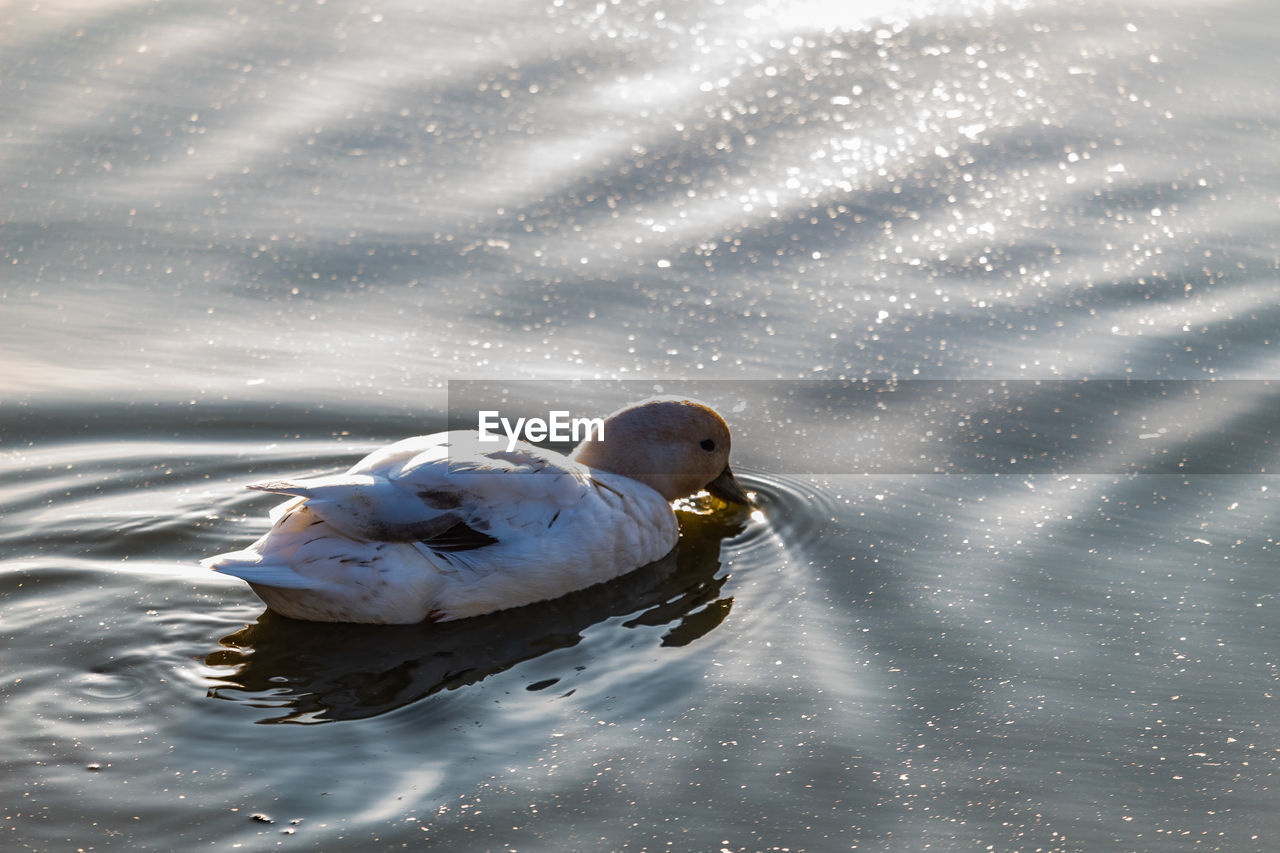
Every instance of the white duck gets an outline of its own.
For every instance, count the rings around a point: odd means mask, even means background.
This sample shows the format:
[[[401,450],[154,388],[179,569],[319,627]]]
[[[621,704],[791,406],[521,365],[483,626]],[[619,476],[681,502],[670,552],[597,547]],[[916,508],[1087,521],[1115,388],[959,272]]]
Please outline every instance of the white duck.
[[[510,452],[505,444],[480,443],[476,432],[460,430],[406,439],[372,453],[341,475],[253,484],[247,488],[295,496],[272,511],[273,528],[249,548],[205,559],[204,566],[244,579],[273,611],[298,619],[335,622],[406,623],[453,620],[554,598],[618,576],[663,557],[678,543],[678,524],[669,502],[705,489],[724,501],[745,504],[749,499],[729,468],[730,433],[723,419],[709,407],[689,401],[651,400],[619,410],[604,421],[603,439],[594,433],[567,457],[521,442]]]

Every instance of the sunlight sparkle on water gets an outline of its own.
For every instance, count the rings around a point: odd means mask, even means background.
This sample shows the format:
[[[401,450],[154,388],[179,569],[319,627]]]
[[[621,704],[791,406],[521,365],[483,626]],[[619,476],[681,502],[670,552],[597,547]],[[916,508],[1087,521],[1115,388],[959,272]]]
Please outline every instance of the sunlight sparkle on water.
[[[812,0],[794,3],[783,0],[773,0],[749,8],[744,16],[754,22],[766,22],[771,30],[827,31],[864,29],[872,23],[883,25],[887,22],[904,22],[927,15],[940,14],[973,13],[989,11],[999,5],[988,0],[953,0],[949,2],[942,0]]]

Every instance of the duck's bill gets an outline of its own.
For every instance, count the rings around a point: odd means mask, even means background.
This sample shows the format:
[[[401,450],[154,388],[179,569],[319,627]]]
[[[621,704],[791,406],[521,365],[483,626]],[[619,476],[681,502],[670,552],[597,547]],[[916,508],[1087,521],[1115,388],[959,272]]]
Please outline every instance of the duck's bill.
[[[706,486],[707,492],[725,502],[750,505],[750,501],[746,492],[733,474],[729,466],[726,466],[722,473]]]

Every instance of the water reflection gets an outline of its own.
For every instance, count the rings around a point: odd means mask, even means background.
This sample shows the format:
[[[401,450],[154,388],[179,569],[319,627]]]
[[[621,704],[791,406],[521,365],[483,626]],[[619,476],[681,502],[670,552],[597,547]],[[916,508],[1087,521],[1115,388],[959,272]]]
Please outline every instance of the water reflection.
[[[551,601],[451,623],[386,626],[302,622],[265,610],[255,623],[220,639],[221,648],[204,657],[210,667],[235,667],[207,695],[282,712],[259,721],[265,723],[316,723],[367,718],[391,711],[442,691],[470,684],[552,651],[577,645],[588,627],[607,619],[637,612],[624,627],[671,625],[662,636],[662,646],[680,646],[693,642],[720,625],[730,612],[733,598],[721,596],[728,574],[720,574],[722,541],[746,531],[747,511],[703,513],[693,504],[679,512],[681,535],[678,547],[666,557],[618,579]],[[532,690],[551,688],[558,679],[545,679],[528,686]]]

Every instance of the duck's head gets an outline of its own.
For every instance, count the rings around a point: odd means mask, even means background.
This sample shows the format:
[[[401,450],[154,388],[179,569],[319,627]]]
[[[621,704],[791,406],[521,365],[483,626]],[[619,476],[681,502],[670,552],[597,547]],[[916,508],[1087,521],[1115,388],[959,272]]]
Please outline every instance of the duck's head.
[[[594,433],[573,451],[571,458],[585,465],[619,474],[649,485],[670,501],[694,494],[704,489],[724,501],[747,505],[750,499],[729,468],[730,432],[723,418],[707,406],[687,400],[657,399],[631,405],[608,416],[604,422],[603,439]]]

